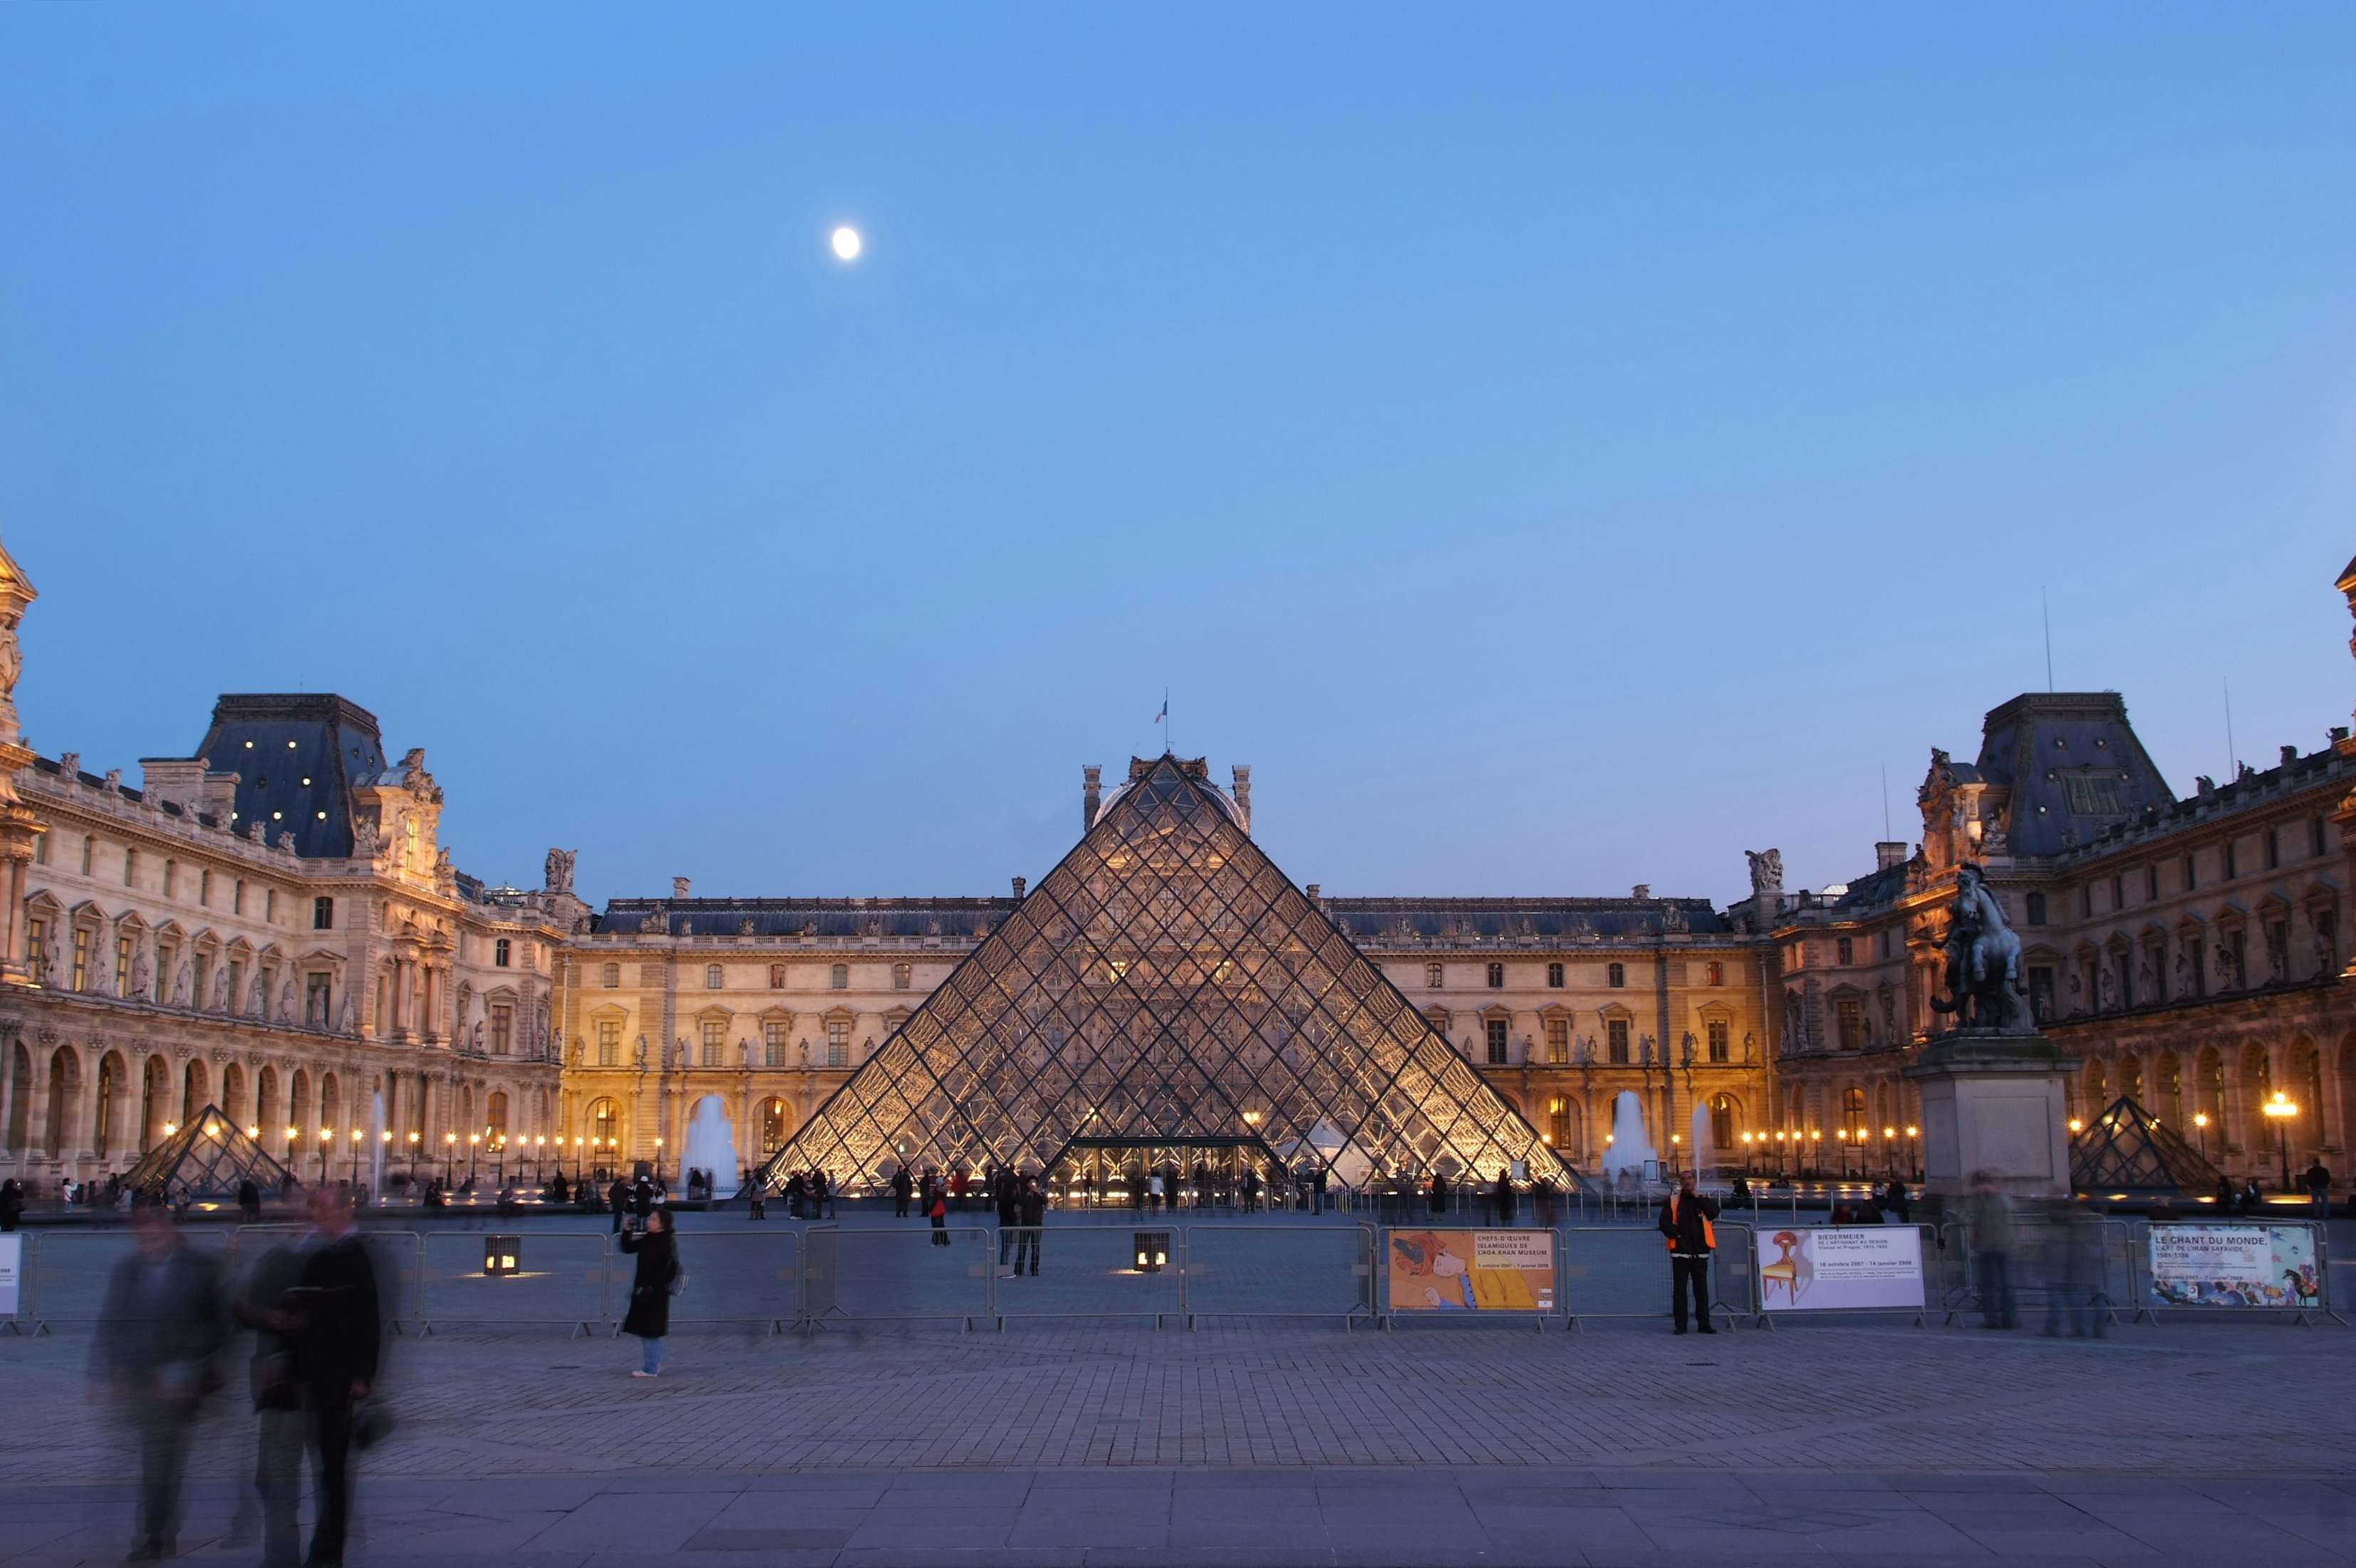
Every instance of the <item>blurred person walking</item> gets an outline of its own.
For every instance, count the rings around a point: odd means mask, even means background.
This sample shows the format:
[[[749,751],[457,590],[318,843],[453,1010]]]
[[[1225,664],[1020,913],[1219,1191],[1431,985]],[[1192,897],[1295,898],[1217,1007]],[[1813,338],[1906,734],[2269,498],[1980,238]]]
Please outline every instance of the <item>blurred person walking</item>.
[[[316,1568],[338,1568],[343,1560],[352,1493],[350,1465],[358,1411],[376,1385],[382,1349],[382,1319],[378,1276],[369,1251],[355,1230],[352,1211],[333,1192],[321,1187],[311,1194],[311,1230],[295,1285],[285,1294],[294,1321],[294,1369],[305,1406],[318,1481],[318,1515],[305,1563]]]
[[[237,1322],[256,1333],[249,1370],[249,1387],[258,1422],[254,1484],[261,1506],[263,1568],[295,1568],[301,1553],[297,1512],[301,1470],[308,1427],[296,1373],[297,1337],[303,1321],[290,1296],[299,1283],[304,1261],[301,1242],[272,1247],[255,1263],[231,1309]],[[233,1522],[230,1541],[241,1544],[244,1532]]]
[[[109,1277],[91,1358],[91,1375],[103,1385],[134,1434],[139,1455],[140,1483],[135,1522],[136,1537],[126,1562],[155,1562],[176,1555],[182,1487],[191,1438],[203,1397],[223,1385],[217,1360],[230,1330],[218,1266],[185,1243],[166,1209],[149,1204],[133,1210],[134,1251],[115,1265]]]
[[[2011,1198],[1997,1187],[1991,1172],[1982,1169],[1972,1176],[1972,1194],[1966,1204],[1967,1236],[1974,1256],[1983,1317],[1981,1328],[2008,1331],[2017,1326],[2017,1306],[2012,1271],[2017,1238]]]
[[[624,1234],[619,1244],[624,1252],[637,1255],[630,1301],[621,1331],[642,1339],[642,1369],[630,1374],[637,1378],[654,1378],[659,1375],[664,1338],[668,1332],[669,1300],[684,1284],[669,1211],[652,1210],[645,1230]]]

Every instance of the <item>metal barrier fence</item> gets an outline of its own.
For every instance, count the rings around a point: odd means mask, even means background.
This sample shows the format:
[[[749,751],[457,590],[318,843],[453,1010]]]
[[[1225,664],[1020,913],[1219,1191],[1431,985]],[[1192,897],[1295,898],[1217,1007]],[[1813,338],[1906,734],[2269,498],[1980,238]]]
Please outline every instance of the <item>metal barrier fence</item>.
[[[682,1240],[682,1260],[690,1273],[686,1288],[670,1301],[669,1321],[672,1326],[767,1325],[770,1333],[781,1333],[800,1320],[804,1250],[800,1237],[789,1229],[738,1232],[691,1230]],[[623,1315],[635,1259],[618,1259],[612,1308],[617,1325]]]
[[[993,1269],[987,1283],[999,1327],[1010,1317],[1151,1317],[1158,1328],[1164,1317],[1183,1314],[1183,1239],[1198,1227],[1138,1225],[1134,1227],[1012,1227],[1011,1259],[1021,1263],[1026,1244],[1034,1249],[1026,1268]]]
[[[357,1231],[366,1244],[378,1276],[383,1312],[392,1333],[402,1333],[423,1328],[423,1240],[417,1232],[385,1230],[367,1227]],[[306,1226],[283,1223],[240,1226],[233,1238],[228,1262],[237,1274],[258,1263],[272,1249],[295,1241],[309,1232]]]
[[[614,1256],[611,1235],[599,1231],[538,1231],[505,1233],[491,1231],[431,1232],[422,1239],[419,1317],[423,1333],[432,1334],[437,1324],[563,1325],[582,1335],[612,1317]],[[630,1265],[626,1259],[620,1267],[626,1281]]]
[[[805,1303],[801,1320],[813,1326],[836,1317],[862,1320],[958,1319],[969,1330],[977,1319],[993,1316],[991,1292],[997,1268],[999,1230],[991,1227],[959,1226],[935,1232],[929,1226],[847,1227],[824,1227],[829,1240],[822,1250],[814,1246],[804,1285],[812,1295],[826,1298],[823,1311]]]
[[[1565,1227],[1558,1272],[1564,1314],[1571,1327],[1589,1318],[1661,1318],[1669,1315],[1672,1275],[1665,1238],[1655,1228],[1602,1224]],[[1713,1320],[1722,1315],[1734,1323],[1752,1311],[1756,1238],[1748,1225],[1719,1222],[1712,1263],[1709,1306]]]
[[[1181,1235],[1181,1304],[1189,1329],[1200,1316],[1339,1316],[1346,1328],[1376,1314],[1376,1230],[1372,1225],[1306,1228],[1291,1225],[1235,1222],[1189,1225]]]

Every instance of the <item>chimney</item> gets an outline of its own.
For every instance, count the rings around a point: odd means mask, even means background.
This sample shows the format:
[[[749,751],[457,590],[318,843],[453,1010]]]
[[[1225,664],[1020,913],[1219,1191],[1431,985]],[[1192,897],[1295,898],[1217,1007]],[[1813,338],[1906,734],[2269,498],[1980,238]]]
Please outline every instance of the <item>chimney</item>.
[[[691,878],[675,875],[672,879],[672,899],[684,900],[690,897],[691,890]]]
[[[1083,812],[1084,832],[1093,828],[1101,809],[1101,765],[1085,765],[1083,769],[1084,777],[1084,808]]]
[[[2295,745],[2284,745],[2279,747],[2279,763],[2286,766],[2297,762],[2299,755],[2298,747]]]
[[[2348,740],[2351,734],[2350,726],[2332,726],[2328,733],[2329,741],[2335,744]]]
[[[1248,835],[1251,832],[1250,765],[1235,765],[1232,769],[1232,797],[1237,808],[1244,831]]]
[[[1632,894],[1633,898],[1639,900],[1648,900],[1653,897],[1649,885],[1639,884],[1633,886]]]
[[[1012,878],[1012,889],[1014,897],[1019,900],[1024,897],[1026,886],[1026,878],[1018,875]]]
[[[211,772],[208,758],[142,758],[143,793],[153,800],[170,801],[191,814],[202,813],[225,823],[233,806],[238,776],[233,772]]]
[[[1314,903],[1321,897],[1322,885],[1314,883],[1305,885],[1304,892],[1308,899]]]
[[[1881,841],[1875,843],[1877,870],[1886,870],[1903,865],[1909,857],[1907,842],[1903,841]]]

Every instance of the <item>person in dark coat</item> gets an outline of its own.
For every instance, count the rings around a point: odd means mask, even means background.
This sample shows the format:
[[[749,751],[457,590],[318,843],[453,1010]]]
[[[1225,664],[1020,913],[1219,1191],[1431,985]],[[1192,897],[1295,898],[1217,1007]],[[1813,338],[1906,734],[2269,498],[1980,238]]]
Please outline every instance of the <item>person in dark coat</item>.
[[[296,1332],[302,1323],[289,1295],[299,1284],[304,1259],[297,1245],[273,1246],[257,1261],[231,1310],[238,1322],[256,1333],[248,1380],[258,1424],[254,1479],[261,1505],[263,1568],[294,1568],[300,1558],[298,1508],[302,1466],[308,1424],[296,1376]]]
[[[1890,1181],[1886,1195],[1884,1208],[1899,1224],[1911,1224],[1911,1203],[1905,1182],[1901,1179]]]
[[[1435,1216],[1445,1214],[1449,1195],[1449,1188],[1444,1175],[1435,1171],[1429,1185],[1430,1212]]]
[[[914,1184],[905,1165],[896,1168],[890,1184],[894,1199],[894,1218],[905,1219],[909,1216]]]
[[[1664,1202],[1657,1229],[1665,1236],[1673,1267],[1673,1317],[1676,1335],[1687,1332],[1687,1294],[1689,1286],[1699,1333],[1714,1334],[1708,1301],[1709,1273],[1715,1241],[1713,1221],[1719,1212],[1716,1200],[1697,1192],[1693,1172],[1681,1173],[1678,1188]]]
[[[941,1184],[934,1183],[930,1194],[926,1212],[932,1227],[932,1245],[947,1247],[951,1244],[946,1228],[948,1209],[946,1187]]]
[[[655,1188],[650,1179],[642,1174],[637,1181],[632,1200],[633,1212],[643,1224],[654,1208]]]
[[[1032,1177],[1025,1179],[1019,1200],[1019,1216],[1021,1222],[1014,1258],[1014,1273],[1021,1274],[1027,1249],[1030,1273],[1034,1277],[1039,1273],[1047,1195],[1039,1178]]]
[[[261,1196],[256,1184],[248,1176],[239,1182],[236,1197],[238,1206],[243,1222],[250,1224],[259,1221],[261,1211]]]
[[[382,1345],[380,1286],[370,1255],[354,1229],[351,1211],[332,1191],[315,1190],[310,1213],[318,1244],[305,1257],[296,1286],[287,1296],[300,1320],[294,1337],[295,1371],[308,1412],[319,1481],[319,1512],[306,1563],[331,1568],[342,1563],[351,1492],[349,1466],[356,1410],[376,1383]]]
[[[999,1263],[1002,1278],[1007,1273],[1010,1252],[1015,1244],[1019,1227],[1023,1223],[1021,1214],[1021,1188],[1012,1172],[1001,1172],[996,1182],[996,1203],[999,1224]]]
[[[618,1234],[623,1230],[625,1216],[629,1212],[632,1200],[631,1189],[626,1179],[616,1176],[608,1193],[608,1200],[613,1217],[612,1230]]]
[[[18,1182],[13,1177],[0,1183],[0,1233],[16,1231],[25,1207],[24,1192]]]
[[[229,1335],[229,1321],[218,1268],[212,1259],[185,1245],[166,1208],[145,1205],[133,1211],[134,1250],[114,1265],[106,1288],[90,1369],[128,1419],[137,1438],[140,1471],[135,1542],[126,1561],[153,1562],[175,1556],[182,1480],[202,1398],[221,1385],[216,1359]]]
[[[800,1219],[805,1215],[804,1204],[806,1186],[803,1175],[798,1170],[789,1175],[783,1187],[790,1218]]]
[[[1311,1175],[1310,1184],[1312,1201],[1312,1214],[1323,1215],[1329,1175],[1326,1168],[1322,1163],[1314,1166]]]
[[[663,1338],[667,1335],[669,1296],[679,1270],[678,1251],[668,1209],[651,1212],[645,1230],[623,1234],[619,1244],[623,1251],[636,1255],[637,1260],[629,1303],[621,1331],[642,1338],[642,1369],[632,1372],[633,1377],[654,1378],[659,1375]]]
[[[1497,1216],[1497,1222],[1500,1227],[1511,1227],[1515,1221],[1515,1195],[1508,1170],[1501,1167],[1494,1192],[1494,1197]]]

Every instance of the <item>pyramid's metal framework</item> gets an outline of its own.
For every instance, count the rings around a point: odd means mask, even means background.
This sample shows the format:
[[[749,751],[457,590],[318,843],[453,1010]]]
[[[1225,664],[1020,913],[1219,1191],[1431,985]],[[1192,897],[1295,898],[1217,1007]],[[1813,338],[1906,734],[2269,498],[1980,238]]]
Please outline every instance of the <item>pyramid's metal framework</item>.
[[[2085,1193],[2121,1192],[2139,1196],[2158,1195],[2200,1197],[2214,1191],[2221,1174],[2202,1155],[2132,1098],[2121,1096],[2072,1139],[2070,1148],[2072,1189]]]
[[[258,1143],[210,1103],[165,1141],[150,1148],[124,1176],[124,1184],[146,1201],[176,1204],[187,1200],[234,1198],[241,1182],[251,1178],[264,1196],[276,1194],[288,1176],[285,1168],[263,1151]]]
[[[1168,756],[1132,761],[1129,784],[1110,797],[1083,839],[768,1162],[767,1178],[815,1166],[852,1190],[878,1185],[896,1168],[1045,1170],[1073,1143],[1255,1140],[1287,1166],[1322,1165],[1347,1185],[1398,1172],[1494,1175],[1520,1161],[1531,1178],[1569,1179],[1550,1147],[1248,836],[1232,804],[1207,782],[1204,763]]]

